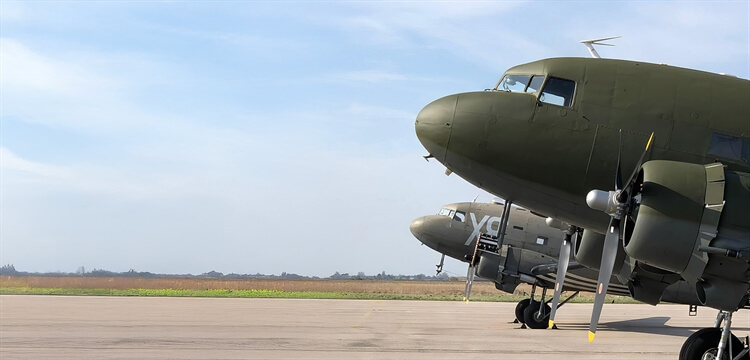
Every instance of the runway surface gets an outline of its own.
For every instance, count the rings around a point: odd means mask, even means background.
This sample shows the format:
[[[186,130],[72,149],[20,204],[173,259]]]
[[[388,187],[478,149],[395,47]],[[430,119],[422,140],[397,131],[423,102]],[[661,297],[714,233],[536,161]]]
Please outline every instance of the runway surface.
[[[716,311],[700,307],[698,316],[690,317],[686,305],[605,305],[594,344],[587,343],[587,330],[592,304],[567,304],[557,314],[558,330],[519,329],[519,325],[510,323],[516,303],[340,300],[240,299],[116,297],[0,296],[0,359],[58,359],[62,358],[119,359],[486,359],[509,356],[539,359],[675,359],[685,338],[697,329],[714,325]],[[742,336],[750,334],[750,311],[740,311],[734,317],[735,335]]]

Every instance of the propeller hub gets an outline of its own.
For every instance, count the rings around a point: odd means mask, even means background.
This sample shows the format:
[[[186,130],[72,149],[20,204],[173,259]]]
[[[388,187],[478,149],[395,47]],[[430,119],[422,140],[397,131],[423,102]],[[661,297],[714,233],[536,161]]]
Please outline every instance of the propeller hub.
[[[587,205],[592,209],[601,211],[606,213],[610,213],[609,209],[614,205],[611,200],[613,199],[613,191],[608,192],[601,190],[592,190],[587,194],[586,201]]]
[[[601,211],[617,219],[621,219],[624,215],[630,202],[628,197],[624,190],[607,191],[597,190],[592,190],[587,194],[586,201],[587,205],[592,209]],[[624,201],[620,201],[620,197],[624,197]]]

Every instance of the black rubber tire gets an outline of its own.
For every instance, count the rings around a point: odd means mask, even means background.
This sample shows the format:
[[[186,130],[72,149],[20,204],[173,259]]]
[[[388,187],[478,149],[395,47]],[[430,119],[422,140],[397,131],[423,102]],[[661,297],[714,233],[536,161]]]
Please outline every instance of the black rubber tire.
[[[537,302],[532,303],[524,311],[524,317],[525,323],[529,328],[536,329],[547,329],[549,321],[549,316],[551,309],[549,305],[543,304],[545,316],[540,318],[538,314],[541,305]]]
[[[531,301],[530,299],[525,299],[520,301],[517,305],[515,309],[515,315],[517,321],[525,325],[524,315],[524,311]]]
[[[697,331],[687,338],[682,347],[679,356],[679,360],[701,360],[704,354],[711,351],[716,354],[717,347],[720,340],[722,329],[720,328],[704,328]],[[732,335],[732,358],[738,354],[743,349],[743,344],[736,336]],[[721,360],[728,360],[732,359],[725,353]],[[750,359],[750,357],[745,357],[745,359]]]

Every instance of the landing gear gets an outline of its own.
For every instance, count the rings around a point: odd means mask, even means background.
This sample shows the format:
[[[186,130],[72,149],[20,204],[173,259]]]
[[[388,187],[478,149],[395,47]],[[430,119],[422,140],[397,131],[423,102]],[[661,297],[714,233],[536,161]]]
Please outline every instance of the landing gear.
[[[531,306],[527,307],[524,311],[524,315],[525,323],[529,328],[536,329],[544,329],[548,328],[548,320],[551,309],[550,306],[545,303],[537,303],[533,304],[537,306]]]
[[[542,294],[540,302],[533,301],[533,294],[531,303],[526,308],[524,311],[524,322],[529,328],[536,329],[543,329],[547,328],[549,315],[551,310],[550,306],[545,303],[544,299],[546,294],[547,288],[543,288]]]
[[[549,315],[550,308],[544,301],[545,294],[547,289],[543,287],[542,302],[537,301],[533,298],[536,290],[536,285],[532,285],[532,289],[530,298],[522,300],[516,305],[515,312],[516,322],[522,324],[522,328],[530,327],[530,328],[535,329],[546,328],[546,320]],[[544,326],[539,324],[544,321]]]
[[[715,327],[702,329],[697,331],[688,338],[683,345],[679,355],[679,360],[750,360],[749,350],[736,336],[732,335],[730,330],[732,313],[722,311],[718,314]]]
[[[541,302],[534,300],[536,285],[532,285],[532,290],[530,298],[522,300],[518,303],[515,309],[515,319],[514,323],[521,323],[523,324],[522,328],[543,329],[548,327],[548,321],[551,310],[550,306],[547,304],[550,300],[544,301],[547,288],[543,288]],[[578,295],[578,290],[561,302],[558,307],[560,307]],[[553,329],[557,328],[555,325]]]
[[[530,305],[531,301],[531,299],[524,299],[519,302],[516,307],[515,310],[516,323],[520,323],[525,324],[524,316],[524,312],[526,308]]]

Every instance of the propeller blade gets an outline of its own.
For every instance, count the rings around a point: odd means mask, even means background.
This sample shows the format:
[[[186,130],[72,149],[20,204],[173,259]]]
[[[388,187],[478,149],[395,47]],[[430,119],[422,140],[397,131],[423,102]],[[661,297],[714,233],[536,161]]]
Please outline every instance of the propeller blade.
[[[552,328],[554,325],[554,319],[559,302],[563,286],[565,275],[567,271],[571,249],[571,234],[566,234],[563,243],[562,243],[558,261],[558,265],[554,293],[549,320],[548,328]]]
[[[643,161],[651,146],[653,142],[654,133],[652,132],[649,138],[645,148],[638,161],[630,177],[626,183],[626,187],[622,193],[634,194],[636,193],[629,190],[634,184],[636,179],[635,179],[642,165]],[[620,200],[625,200],[623,199],[617,199]]]
[[[469,300],[472,286],[475,272],[475,266],[474,266],[470,264],[467,271],[467,277],[464,296],[463,299],[466,302],[470,301]]]
[[[597,326],[602,309],[615,262],[618,249],[617,242],[619,241],[620,229],[620,220],[613,217],[610,222],[604,243],[596,293],[594,306],[591,319],[588,338],[589,342],[593,342],[595,335]]]
[[[619,147],[617,157],[617,164],[615,178],[615,190],[621,190],[623,187],[621,169],[621,164],[622,142],[622,131],[620,128],[619,133]]]

